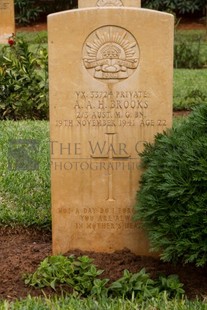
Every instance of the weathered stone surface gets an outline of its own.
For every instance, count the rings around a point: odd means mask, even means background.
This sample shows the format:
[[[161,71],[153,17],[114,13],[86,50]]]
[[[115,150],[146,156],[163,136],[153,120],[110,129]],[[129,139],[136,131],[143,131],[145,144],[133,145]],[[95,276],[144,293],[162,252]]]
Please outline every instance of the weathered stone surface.
[[[8,38],[14,33],[15,33],[15,29],[14,12],[14,1],[12,0],[0,0],[0,43],[6,43],[8,42]]]
[[[140,7],[141,5],[141,0],[78,0],[78,4],[79,8],[94,7]]]
[[[66,252],[70,249],[75,249],[111,252],[127,247],[133,252],[140,255],[149,255],[147,237],[132,219],[133,211],[141,173],[139,155],[145,142],[152,142],[155,134],[164,130],[172,124],[173,48],[173,15],[148,10],[129,8],[92,8],[62,12],[50,15],[48,19],[49,49],[50,106],[52,204],[53,236],[53,250],[54,254]]]

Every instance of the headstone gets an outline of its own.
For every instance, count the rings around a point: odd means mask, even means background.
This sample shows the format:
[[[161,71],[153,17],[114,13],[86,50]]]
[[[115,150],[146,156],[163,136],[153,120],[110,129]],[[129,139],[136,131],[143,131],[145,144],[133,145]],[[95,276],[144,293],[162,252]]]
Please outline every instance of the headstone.
[[[172,125],[173,48],[173,33],[174,23],[172,15],[150,10],[130,8],[106,8],[76,9],[48,16],[49,54],[51,154],[52,210],[53,254],[63,253],[77,248],[85,251],[110,252],[127,248],[138,255],[149,255],[148,241],[143,231],[132,219],[138,185],[141,174],[139,153],[143,150],[145,142],[153,142],[154,136]]]
[[[15,33],[15,29],[14,10],[14,0],[0,0],[0,43],[6,43],[8,42],[8,38],[14,34]]]
[[[78,0],[78,4],[79,8],[94,7],[141,7],[141,0]]]

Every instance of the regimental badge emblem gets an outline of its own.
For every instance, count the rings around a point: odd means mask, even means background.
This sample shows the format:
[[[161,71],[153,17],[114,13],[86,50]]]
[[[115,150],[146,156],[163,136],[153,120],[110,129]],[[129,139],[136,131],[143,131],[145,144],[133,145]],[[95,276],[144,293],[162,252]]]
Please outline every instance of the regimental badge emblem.
[[[83,51],[83,62],[85,67],[90,74],[95,78],[107,83],[114,83],[126,79],[134,73],[138,66],[140,57],[139,47],[137,42],[133,35],[125,29],[115,26],[105,26],[96,30],[89,35],[84,44]]]
[[[97,6],[101,7],[108,6],[108,7],[113,6],[119,7],[123,6],[123,4],[121,0],[98,0],[97,2]]]

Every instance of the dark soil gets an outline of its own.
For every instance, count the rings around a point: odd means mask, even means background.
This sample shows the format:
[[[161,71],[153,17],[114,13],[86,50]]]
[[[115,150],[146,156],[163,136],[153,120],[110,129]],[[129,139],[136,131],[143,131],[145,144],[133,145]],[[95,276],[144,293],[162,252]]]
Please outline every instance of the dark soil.
[[[50,232],[44,231],[39,231],[36,229],[28,229],[18,228],[14,229],[6,227],[7,228],[0,228],[0,277],[1,281],[0,288],[0,299],[4,299],[13,300],[17,298],[24,298],[29,294],[32,296],[43,296],[43,291],[27,287],[22,279],[24,273],[30,273],[35,271],[38,265],[46,256],[51,255],[51,236]],[[155,258],[136,256],[125,248],[123,251],[115,252],[111,254],[88,252],[82,252],[78,250],[66,254],[68,255],[73,254],[77,256],[86,255],[94,259],[94,264],[99,268],[105,270],[102,276],[113,281],[117,279],[121,276],[124,269],[127,269],[131,272],[135,273],[145,267],[154,279],[158,275],[162,274],[164,275],[175,274],[179,275],[180,281],[184,284],[184,288],[188,297],[192,299],[198,296],[202,298],[207,295],[207,268],[199,268],[189,265],[184,266],[180,265],[175,266],[171,264],[162,262]],[[46,295],[50,295],[53,293],[49,288],[45,292]]]

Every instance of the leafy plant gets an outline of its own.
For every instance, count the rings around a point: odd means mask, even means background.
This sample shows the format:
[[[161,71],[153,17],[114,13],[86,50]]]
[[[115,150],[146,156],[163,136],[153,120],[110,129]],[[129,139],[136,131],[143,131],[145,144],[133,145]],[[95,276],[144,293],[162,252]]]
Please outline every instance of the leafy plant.
[[[165,276],[161,276],[156,280],[152,280],[149,275],[144,268],[138,272],[134,274],[129,272],[128,270],[124,270],[123,276],[119,279],[111,284],[109,287],[109,296],[110,294],[114,297],[118,297],[122,296],[124,298],[129,298],[130,300],[133,295],[137,300],[143,301],[153,297],[157,298],[156,297],[160,295],[160,293],[165,292],[169,298],[180,297],[185,293],[182,282],[181,284],[177,275],[171,275],[167,277]]]
[[[182,282],[181,284],[177,275],[169,275],[168,277],[162,276],[160,276],[156,282],[157,287],[158,287],[160,292],[164,291],[168,293],[168,297],[172,298],[177,297],[175,298],[180,298],[184,293],[183,285]]]
[[[60,256],[52,256],[45,259],[40,265],[34,274],[25,275],[25,283],[35,287],[42,288],[48,286],[55,290],[57,286],[65,284],[83,296],[90,294],[98,294],[103,292],[105,285],[108,281],[107,279],[104,280],[96,279],[104,270],[97,270],[96,266],[92,264],[92,259],[86,256],[78,257],[77,259],[72,254],[70,257]]]
[[[185,291],[181,289],[182,286],[177,277],[173,276],[167,278],[163,277],[154,282],[143,268],[139,273],[132,274],[128,270],[124,270],[123,276],[121,278],[107,286],[109,279],[101,279],[97,278],[103,273],[103,270],[99,270],[92,263],[93,260],[86,256],[81,256],[76,259],[73,255],[67,257],[61,255],[57,256],[52,256],[45,259],[33,274],[24,275],[25,283],[38,288],[50,287],[55,290],[63,285],[66,290],[66,287],[72,288],[73,292],[78,292],[80,296],[109,297],[121,297],[129,299],[133,297],[138,300],[143,301],[150,297],[158,297],[164,290],[169,297],[181,296]]]
[[[207,198],[207,191],[206,193],[207,182],[207,105],[205,104],[196,109],[188,118],[163,134],[157,134],[154,144],[147,144],[141,156],[142,166],[145,170],[140,181],[140,188],[137,194],[137,203],[135,207],[136,214],[135,218],[141,221],[148,233],[151,244],[153,250],[161,251],[161,258],[165,261],[170,261],[174,262],[181,261],[185,263],[194,263],[198,266],[204,266],[207,262],[207,214],[206,210]]]
[[[48,59],[47,50],[40,45],[35,52],[30,49],[28,43],[22,39],[18,39],[12,46],[4,46],[0,55],[0,119],[12,119],[16,120],[23,119],[48,119]]]
[[[155,287],[155,283],[146,272],[144,268],[139,272],[134,274],[133,274],[128,271],[129,270],[124,270],[123,276],[119,279],[111,284],[109,288],[109,293],[113,296],[123,296],[124,298],[128,298],[130,299],[133,295],[137,298],[140,299],[145,300],[145,298],[156,296],[159,294],[159,289]]]

